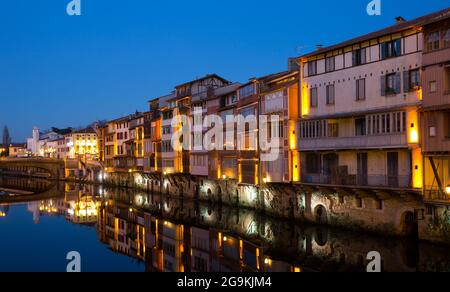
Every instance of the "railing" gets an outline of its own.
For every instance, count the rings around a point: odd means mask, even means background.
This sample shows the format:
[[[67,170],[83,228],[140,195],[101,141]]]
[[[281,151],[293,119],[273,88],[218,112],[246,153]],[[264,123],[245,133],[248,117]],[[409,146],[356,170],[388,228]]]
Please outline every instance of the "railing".
[[[302,183],[332,185],[371,187],[405,188],[412,188],[411,180],[411,176],[398,176],[376,175],[361,176],[355,175],[338,175],[334,176],[330,175],[312,174],[303,174],[302,177]]]
[[[376,135],[372,135],[352,137],[308,138],[304,138],[300,139],[300,149],[305,150],[310,150],[343,149],[366,148],[400,147],[408,145],[407,141],[407,137],[406,133],[397,133],[399,134]]]
[[[450,203],[450,195],[440,191],[436,190],[425,190],[424,193],[424,199],[428,201],[445,201]]]

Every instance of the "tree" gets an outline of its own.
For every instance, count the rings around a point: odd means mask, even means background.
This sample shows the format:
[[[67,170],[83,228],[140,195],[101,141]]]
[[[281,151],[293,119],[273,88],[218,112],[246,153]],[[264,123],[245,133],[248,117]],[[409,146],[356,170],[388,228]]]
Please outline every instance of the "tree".
[[[12,142],[8,127],[6,126],[5,125],[3,132],[3,145],[5,149],[5,151],[4,155],[8,156],[9,154],[9,146],[11,143]]]

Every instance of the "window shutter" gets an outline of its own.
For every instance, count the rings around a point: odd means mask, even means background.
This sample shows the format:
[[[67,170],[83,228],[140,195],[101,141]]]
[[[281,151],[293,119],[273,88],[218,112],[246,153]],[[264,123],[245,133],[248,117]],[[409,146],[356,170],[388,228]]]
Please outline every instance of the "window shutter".
[[[384,43],[380,45],[381,57],[382,60],[386,59],[387,44],[385,43]]]
[[[361,64],[366,64],[366,58],[367,60],[366,53],[366,48],[362,48],[364,49],[361,49]]]
[[[357,51],[353,51],[352,54],[352,66],[356,66],[357,64]]]
[[[410,84],[410,78],[409,71],[404,71],[403,74],[404,91],[406,94],[406,92],[410,92],[411,91]]]
[[[395,91],[397,94],[401,93],[401,73],[397,73],[395,77]]]
[[[384,76],[381,76],[381,96],[386,96],[386,76],[382,75]]]

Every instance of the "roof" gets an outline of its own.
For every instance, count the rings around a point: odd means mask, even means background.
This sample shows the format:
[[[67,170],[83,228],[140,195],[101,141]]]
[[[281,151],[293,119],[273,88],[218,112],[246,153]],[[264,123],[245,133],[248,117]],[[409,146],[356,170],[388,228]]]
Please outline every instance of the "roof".
[[[304,55],[298,58],[306,58],[338,49],[352,45],[352,44],[364,42],[372,39],[381,37],[398,32],[404,31],[410,29],[420,27],[426,24],[429,24],[443,19],[449,17],[450,8],[446,8],[446,9],[423,16],[410,21],[400,22],[394,25],[371,33],[334,45],[327,47],[321,49]]]
[[[227,86],[215,89],[214,91],[214,95],[217,97],[217,96],[221,96],[229,94],[236,91],[241,85],[240,83],[234,83]]]
[[[88,127],[86,128],[71,132],[74,134],[92,134],[97,132],[91,127]]]
[[[223,78],[216,74],[209,74],[205,76],[179,85],[175,86],[175,88],[184,87],[182,86],[190,85],[194,83],[198,82],[211,78],[215,78],[220,80],[224,82],[229,84],[231,82]]]
[[[8,146],[11,147],[20,147],[25,148],[27,147],[27,143],[12,143]],[[2,146],[1,144],[0,147]]]

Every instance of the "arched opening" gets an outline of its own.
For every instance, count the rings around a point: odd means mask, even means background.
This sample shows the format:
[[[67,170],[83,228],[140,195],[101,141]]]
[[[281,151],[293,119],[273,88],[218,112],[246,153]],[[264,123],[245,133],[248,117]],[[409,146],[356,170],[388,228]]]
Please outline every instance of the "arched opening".
[[[416,239],[417,237],[418,239],[418,222],[417,217],[414,212],[408,211],[403,214],[402,219],[402,224],[403,234],[408,237]]]
[[[207,197],[210,202],[212,199],[212,193],[211,189],[208,188],[207,193]]]
[[[327,212],[325,207],[321,205],[320,205],[316,207],[315,214],[315,218],[317,223],[322,224],[327,224],[328,222]]]
[[[315,238],[314,236],[315,241],[318,246],[323,247],[327,244],[328,240],[328,230],[325,228],[317,228],[315,232]]]

